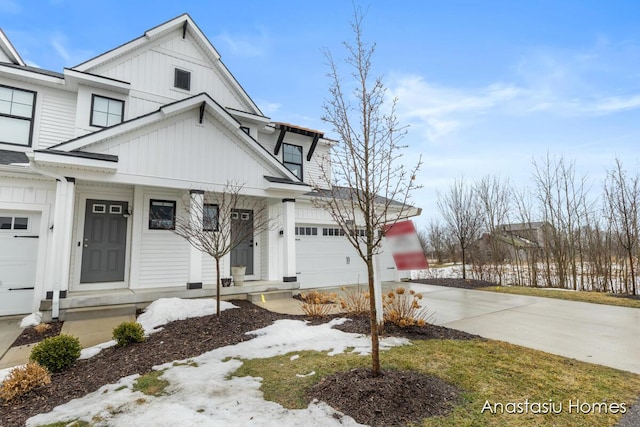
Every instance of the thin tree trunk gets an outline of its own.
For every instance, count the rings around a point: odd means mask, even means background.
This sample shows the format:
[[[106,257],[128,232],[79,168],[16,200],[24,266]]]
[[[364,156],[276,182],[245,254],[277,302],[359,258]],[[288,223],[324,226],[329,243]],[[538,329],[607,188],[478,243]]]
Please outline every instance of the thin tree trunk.
[[[368,281],[370,300],[370,323],[372,346],[372,373],[373,377],[377,377],[381,374],[379,351],[379,326],[377,322],[377,310],[375,300],[374,274],[373,263],[373,259],[369,256],[367,259]]]
[[[220,258],[216,256],[215,260],[216,266],[216,312],[217,316],[220,316],[220,290],[221,284],[220,263]]]

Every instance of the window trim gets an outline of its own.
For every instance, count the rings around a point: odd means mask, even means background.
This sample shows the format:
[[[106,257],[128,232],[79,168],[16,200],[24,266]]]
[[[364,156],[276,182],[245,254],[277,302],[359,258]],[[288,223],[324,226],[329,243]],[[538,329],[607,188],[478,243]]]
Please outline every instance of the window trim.
[[[31,117],[28,119],[24,117],[12,115],[10,114],[0,113],[0,116],[5,117],[12,119],[28,121],[30,122],[30,125],[27,145],[18,143],[4,141],[0,138],[0,143],[5,144],[13,145],[23,147],[32,147],[33,141],[33,135],[35,119],[35,115],[37,99],[37,92],[32,90],[0,84],[0,87],[8,88],[8,89],[26,92],[33,94],[33,101],[32,106]]]
[[[175,200],[157,199],[150,199],[149,204],[149,219],[148,230],[175,230],[176,220],[176,216],[177,204]],[[154,202],[159,202],[164,203],[171,204],[173,208],[172,223],[172,227],[164,227],[158,226],[154,224],[154,218],[152,218],[152,208]]]
[[[124,122],[124,117],[125,101],[120,99],[114,98],[109,97],[97,94],[92,94],[91,103],[90,116],[90,120],[89,125],[93,127],[104,128],[111,127]],[[95,111],[94,107],[95,99],[97,97],[111,101],[116,101],[121,103],[121,107],[120,122],[110,126],[105,126],[94,124],[94,111]]]
[[[191,90],[191,73],[190,71],[175,67],[174,70],[174,88],[187,91],[190,92]],[[178,86],[178,76],[179,72],[184,73],[188,76],[188,84],[186,88],[184,87]]]
[[[304,161],[303,148],[301,145],[290,144],[288,143],[283,143],[282,150],[282,161],[284,166],[292,173],[297,176],[287,165],[294,165],[300,167],[300,176],[297,177],[302,181],[304,181],[303,176],[304,178],[304,169],[303,165]],[[287,146],[298,148],[300,151],[300,163],[286,162],[284,157]]]
[[[250,127],[246,126],[240,126],[239,128],[248,135],[250,136]]]
[[[206,231],[215,232],[219,231],[219,206],[218,204],[210,203],[204,203],[203,206],[202,230],[202,231]],[[208,207],[215,207],[216,211],[215,223],[215,227],[205,227],[205,217],[204,219],[205,209]]]

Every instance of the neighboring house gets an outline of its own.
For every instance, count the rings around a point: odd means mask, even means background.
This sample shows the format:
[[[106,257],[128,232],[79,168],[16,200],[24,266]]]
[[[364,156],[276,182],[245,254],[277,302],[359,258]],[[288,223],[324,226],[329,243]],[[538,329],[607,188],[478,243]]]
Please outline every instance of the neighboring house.
[[[140,37],[59,73],[27,66],[4,33],[0,30],[0,315],[29,313],[41,308],[61,309],[101,304],[143,302],[158,296],[211,296],[215,278],[214,261],[169,230],[188,202],[206,203],[209,193],[221,190],[228,181],[243,182],[242,195],[262,200],[277,226],[258,235],[222,261],[222,277],[230,276],[230,259],[238,259],[247,266],[247,285],[242,289],[224,288],[227,294],[360,283],[366,283],[366,267],[327,213],[312,206],[311,182],[320,180],[320,162],[326,162],[333,142],[317,131],[285,123],[275,123],[265,116],[220,60],[220,56],[187,13],[145,32]],[[381,255],[382,280],[399,280],[390,253]],[[240,212],[237,220],[253,221],[252,212]]]
[[[536,222],[505,224],[498,225],[493,234],[485,233],[474,245],[477,259],[486,262],[491,262],[497,258],[501,260],[516,259],[516,255],[522,259],[533,251],[538,254],[547,246],[552,233],[552,226],[546,221],[544,222]]]

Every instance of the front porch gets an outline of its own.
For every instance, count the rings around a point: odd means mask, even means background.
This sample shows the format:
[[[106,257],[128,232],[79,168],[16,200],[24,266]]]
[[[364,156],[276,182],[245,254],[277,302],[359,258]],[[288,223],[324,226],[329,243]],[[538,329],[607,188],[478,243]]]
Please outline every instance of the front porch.
[[[183,287],[172,287],[137,289],[123,289],[68,292],[65,298],[60,298],[59,320],[78,320],[114,316],[135,315],[138,309],[142,309],[158,298],[208,298],[215,297],[216,291],[215,286],[206,286],[199,289],[187,289]],[[221,300],[242,299],[260,299],[263,295],[267,298],[275,296],[280,298],[292,296],[300,287],[299,282],[267,281],[257,280],[255,281],[247,281],[241,286],[220,287]],[[52,318],[52,299],[45,299],[40,302],[39,310],[43,313],[42,322],[50,322]]]

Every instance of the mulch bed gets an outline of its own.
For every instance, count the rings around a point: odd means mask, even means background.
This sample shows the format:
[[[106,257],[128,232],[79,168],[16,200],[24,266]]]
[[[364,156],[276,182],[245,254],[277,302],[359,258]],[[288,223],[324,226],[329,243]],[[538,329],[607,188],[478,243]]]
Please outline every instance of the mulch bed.
[[[38,332],[35,327],[31,327],[25,328],[11,346],[18,346],[30,344],[39,342],[47,338],[59,335],[62,328],[64,322],[54,322],[49,324],[50,328],[42,332]]]
[[[197,356],[203,353],[223,346],[236,344],[252,338],[247,332],[268,326],[278,319],[305,319],[305,316],[291,316],[270,312],[245,301],[231,301],[240,308],[222,311],[220,317],[213,315],[172,322],[164,326],[162,331],[152,334],[145,342],[120,348],[113,347],[102,350],[99,354],[89,359],[76,361],[69,369],[51,376],[51,384],[9,402],[0,402],[0,427],[22,426],[28,418],[37,414],[51,411],[54,407],[92,392],[104,385],[117,382],[122,377],[149,372],[156,365]],[[452,389],[434,379],[417,378],[412,372],[390,373],[377,381],[384,381],[386,410],[377,412],[379,403],[366,400],[352,399],[366,387],[379,388],[381,384],[354,380],[354,375],[367,375],[362,373],[344,372],[335,377],[344,376],[342,395],[333,396],[342,411],[351,416],[367,413],[375,414],[375,425],[391,425],[406,416],[410,398],[400,392],[407,390],[407,380],[416,381],[413,387],[413,397],[424,403],[425,396],[442,396],[428,405],[428,413],[422,417],[450,410],[451,401],[455,399]],[[466,333],[432,325],[404,330],[387,325],[385,334],[416,339],[438,338],[471,339],[477,337]],[[370,330],[367,316],[360,316],[339,326],[340,330],[367,334]],[[356,408],[347,408],[346,400],[357,401]],[[311,323],[320,323],[315,318]]]
[[[499,286],[497,283],[488,281],[471,279],[445,278],[434,278],[432,279],[412,279],[411,282],[416,283],[427,284],[450,287],[469,289],[476,289],[486,287],[492,287]]]
[[[309,394],[310,398],[326,402],[333,408],[351,416],[359,423],[374,426],[396,426],[411,423],[419,424],[421,420],[428,417],[445,415],[453,409],[459,394],[458,389],[439,378],[410,371],[402,371],[386,370],[381,376],[373,377],[369,368],[359,368],[346,372],[341,372],[323,379],[312,387]]]

